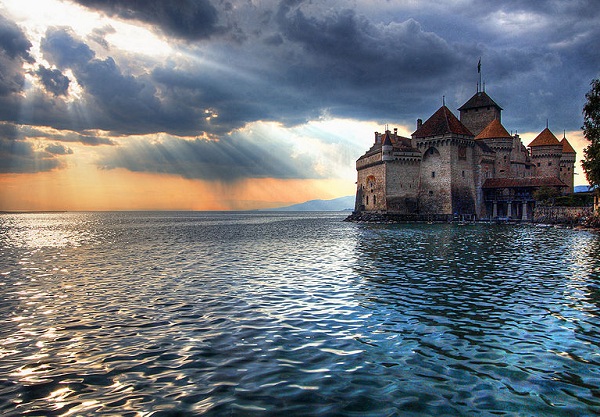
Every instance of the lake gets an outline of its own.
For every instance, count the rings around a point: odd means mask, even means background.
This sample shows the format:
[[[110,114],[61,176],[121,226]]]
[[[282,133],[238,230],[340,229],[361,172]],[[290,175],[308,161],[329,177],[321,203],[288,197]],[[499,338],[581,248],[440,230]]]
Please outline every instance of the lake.
[[[600,235],[591,232],[524,225],[452,224],[382,225],[342,222],[347,213],[187,212],[0,214],[0,411],[1,415],[246,416],[454,416],[459,415],[584,416],[600,414]]]

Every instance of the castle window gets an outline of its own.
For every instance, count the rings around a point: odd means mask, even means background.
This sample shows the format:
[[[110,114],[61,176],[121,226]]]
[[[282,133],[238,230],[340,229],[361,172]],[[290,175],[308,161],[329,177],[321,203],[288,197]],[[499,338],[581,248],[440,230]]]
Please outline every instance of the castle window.
[[[433,195],[433,191],[430,190],[429,193],[430,197],[431,196]]]
[[[552,162],[550,162],[552,161],[548,162],[548,166],[552,166]]]
[[[541,165],[538,161],[537,166],[538,167],[542,166]]]
[[[465,176],[465,172],[463,169],[462,174],[463,179]]]
[[[435,178],[435,171],[432,171],[431,176],[433,178]]]
[[[369,197],[367,194],[366,199],[366,205],[369,205]]]

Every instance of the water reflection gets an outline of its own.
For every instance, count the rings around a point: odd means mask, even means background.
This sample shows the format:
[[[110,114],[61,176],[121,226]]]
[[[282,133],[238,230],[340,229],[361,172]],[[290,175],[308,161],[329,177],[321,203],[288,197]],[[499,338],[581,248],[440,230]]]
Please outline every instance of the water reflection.
[[[526,227],[430,225],[405,226],[348,224],[337,214],[189,213],[88,213],[39,218],[40,230],[72,238],[43,240],[43,244],[15,241],[26,229],[39,227],[26,216],[0,217],[3,231],[0,266],[0,412],[6,415],[141,415],[153,413],[160,415],[469,415],[473,414],[588,415],[600,410],[598,280],[600,246],[596,234]]]
[[[526,227],[436,225],[365,227],[356,247],[357,257],[356,272],[370,283],[364,287],[364,306],[377,312],[373,322],[382,323],[369,337],[374,346],[394,338],[396,343],[385,348],[401,353],[385,359],[404,369],[418,369],[409,379],[428,395],[437,392],[436,402],[445,398],[463,414],[472,411],[505,412],[512,409],[544,415],[567,414],[589,407],[599,408],[598,391],[600,372],[598,327],[600,323],[597,306],[589,304],[589,287],[598,285],[598,236],[584,232]],[[419,396],[421,402],[429,400]]]

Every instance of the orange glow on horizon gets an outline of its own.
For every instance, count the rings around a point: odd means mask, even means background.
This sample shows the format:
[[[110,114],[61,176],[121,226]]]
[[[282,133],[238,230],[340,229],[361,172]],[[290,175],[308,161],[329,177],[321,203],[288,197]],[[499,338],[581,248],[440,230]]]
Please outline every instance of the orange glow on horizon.
[[[192,210],[196,211],[231,210],[247,210],[271,208],[295,204],[313,199],[329,199],[354,194],[354,184],[346,180],[327,179],[321,180],[286,180],[270,178],[262,179],[248,179],[233,183],[193,180],[170,175],[139,173],[135,173],[120,169],[106,171],[86,172],[85,170],[76,176],[68,170],[31,174],[0,174],[0,211],[96,211],[129,210]]]

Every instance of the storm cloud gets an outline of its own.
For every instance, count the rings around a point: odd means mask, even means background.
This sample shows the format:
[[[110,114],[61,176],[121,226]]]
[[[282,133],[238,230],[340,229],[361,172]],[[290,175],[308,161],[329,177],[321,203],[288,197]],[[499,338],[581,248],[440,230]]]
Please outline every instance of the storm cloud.
[[[29,52],[32,45],[23,32],[15,23],[0,14],[0,96],[6,96],[11,94],[20,92],[24,84],[24,77],[23,62],[33,62]]]
[[[236,136],[219,141],[199,139],[188,140],[172,137],[163,138],[159,141],[137,140],[128,141],[125,145],[112,149],[100,163],[103,169],[123,168],[135,172],[145,172],[176,175],[191,179],[216,180],[230,182],[251,178],[308,179],[324,178],[315,168],[316,161],[309,155],[296,153],[288,141],[274,141],[264,137],[258,140]]]
[[[117,16],[124,19],[136,20],[158,26],[165,34],[179,38],[192,40],[206,38],[221,30],[218,26],[218,11],[208,0],[173,0],[169,1],[157,0],[76,0],[79,4],[102,11],[110,16]]]
[[[273,122],[289,128],[322,118],[341,118],[412,126],[417,118],[428,118],[441,104],[443,95],[447,106],[456,110],[476,91],[478,59],[482,60],[482,78],[487,92],[504,108],[503,122],[509,130],[540,131],[548,119],[555,130],[578,130],[581,124],[581,107],[591,79],[600,76],[600,57],[597,52],[600,12],[593,1],[479,2],[383,2],[377,6],[367,1],[348,2],[339,0],[323,3],[299,0],[267,0],[260,2],[182,1],[72,0],[88,10],[151,30],[172,48],[167,57],[156,58],[118,49],[110,40],[118,34],[118,24],[105,21],[82,36],[69,26],[49,27],[39,42],[43,61],[35,62],[30,54],[32,43],[15,23],[0,15],[0,119],[7,122],[69,131],[58,138],[47,137],[48,141],[114,145],[113,137],[125,138],[132,135],[165,135],[211,139],[140,142],[110,150],[114,161],[103,160],[104,167],[122,167],[135,171],[163,172],[204,179],[274,176],[284,178],[313,178],[301,165],[313,163],[303,159],[263,160],[263,153],[272,154],[281,138],[269,138],[270,147],[253,140],[232,139],[234,133],[255,122]],[[37,77],[39,89],[28,92],[26,99],[21,95],[28,75]],[[24,62],[36,68],[26,70]]]
[[[15,140],[0,138],[0,173],[29,173],[46,172],[63,167],[63,162],[54,155],[58,154],[63,155],[66,153],[54,152],[59,150],[58,147],[49,146],[50,149],[40,150],[36,149],[32,143],[22,140]]]

